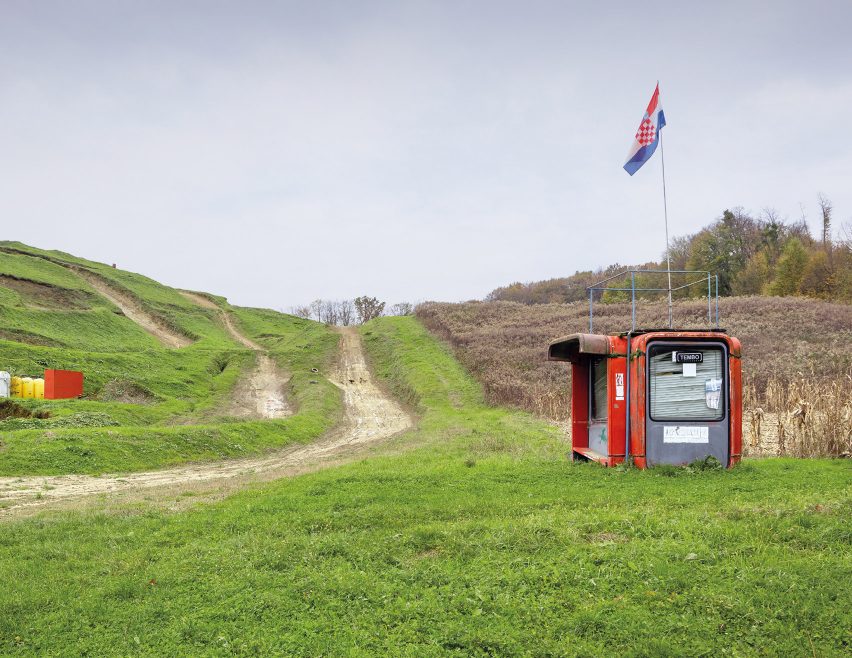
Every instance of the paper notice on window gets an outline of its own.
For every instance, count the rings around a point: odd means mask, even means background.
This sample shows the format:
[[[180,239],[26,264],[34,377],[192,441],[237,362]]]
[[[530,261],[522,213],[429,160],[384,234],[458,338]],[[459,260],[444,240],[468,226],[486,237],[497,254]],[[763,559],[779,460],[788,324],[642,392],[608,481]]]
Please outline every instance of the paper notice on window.
[[[697,373],[697,363],[684,363],[682,367],[683,368],[682,373],[683,377],[696,377]]]
[[[720,403],[722,383],[722,378],[712,378],[705,381],[705,394],[706,406],[710,409],[718,410],[720,407]]]
[[[664,426],[664,443],[709,443],[709,426]]]

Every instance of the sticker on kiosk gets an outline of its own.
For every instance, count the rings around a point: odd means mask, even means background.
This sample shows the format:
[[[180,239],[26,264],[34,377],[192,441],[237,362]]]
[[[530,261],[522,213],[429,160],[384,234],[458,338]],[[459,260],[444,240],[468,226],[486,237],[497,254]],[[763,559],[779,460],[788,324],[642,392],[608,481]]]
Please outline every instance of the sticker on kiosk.
[[[720,406],[722,383],[722,378],[712,378],[705,381],[705,396],[706,406],[710,409],[718,410]]]

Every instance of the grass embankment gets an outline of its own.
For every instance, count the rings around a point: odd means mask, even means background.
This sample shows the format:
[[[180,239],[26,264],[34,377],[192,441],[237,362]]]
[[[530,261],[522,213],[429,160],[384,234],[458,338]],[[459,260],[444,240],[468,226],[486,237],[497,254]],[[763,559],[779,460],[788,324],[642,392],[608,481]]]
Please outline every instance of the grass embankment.
[[[324,374],[333,359],[337,336],[320,324],[269,311],[231,308],[223,298],[215,298],[222,308],[233,311],[248,337],[268,341],[258,334],[276,337],[269,351],[283,370],[292,373],[290,396],[299,413],[284,420],[239,422],[224,415],[232,388],[252,370],[257,355],[232,339],[223,326],[216,310],[199,307],[176,291],[146,277],[62,253],[39,250],[19,243],[0,243],[0,367],[14,374],[40,376],[45,368],[81,370],[85,373],[84,399],[61,401],[20,401],[29,410],[48,413],[51,417],[0,420],[0,475],[87,473],[142,470],[188,461],[254,454],[268,448],[316,438],[333,424],[340,409],[339,392],[321,376],[307,377],[314,366]],[[169,349],[121,313],[72,268],[76,267],[97,274],[175,331],[193,337],[194,343],[182,349]]]
[[[396,318],[371,323],[363,331],[376,371],[422,412],[421,428],[405,439],[421,444],[418,449],[253,488],[220,502],[177,514],[148,508],[120,514],[64,514],[6,523],[0,536],[0,652],[12,655],[636,655],[844,655],[850,644],[850,463],[843,461],[764,460],[729,471],[621,471],[568,463],[553,429],[522,413],[484,407],[479,387],[414,319]]]

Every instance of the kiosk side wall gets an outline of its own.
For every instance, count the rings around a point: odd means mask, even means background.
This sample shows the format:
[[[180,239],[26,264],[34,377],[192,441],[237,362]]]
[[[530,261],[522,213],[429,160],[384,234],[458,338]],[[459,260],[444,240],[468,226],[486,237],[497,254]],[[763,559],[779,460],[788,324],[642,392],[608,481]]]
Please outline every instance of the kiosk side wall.
[[[572,395],[571,408],[572,430],[572,449],[579,448],[589,448],[588,425],[589,373],[588,360],[577,363],[572,363]]]
[[[741,344],[738,339],[730,337],[728,341],[729,346],[730,398],[730,467],[740,462],[742,458],[742,431],[743,427],[742,416],[742,376],[741,353]]]

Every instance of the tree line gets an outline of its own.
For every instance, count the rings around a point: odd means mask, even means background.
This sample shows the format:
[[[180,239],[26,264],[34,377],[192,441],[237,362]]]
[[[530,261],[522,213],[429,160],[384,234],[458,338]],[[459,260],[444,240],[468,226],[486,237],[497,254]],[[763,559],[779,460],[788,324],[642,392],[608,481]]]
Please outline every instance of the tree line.
[[[818,199],[817,233],[812,235],[805,217],[793,222],[782,220],[774,210],[766,209],[756,217],[739,208],[724,211],[719,218],[695,234],[674,238],[670,244],[671,269],[676,270],[708,271],[718,276],[719,295],[737,295],[805,296],[834,301],[852,301],[852,223],[847,222],[835,230],[833,204],[822,194]],[[496,289],[487,296],[487,300],[502,300],[526,303],[561,303],[588,299],[587,287],[627,268],[617,263],[596,271],[577,271],[572,276],[530,283],[516,283]],[[636,288],[665,288],[667,283],[657,275],[639,273],[636,277]],[[677,290],[673,296],[680,298],[705,296],[707,292],[706,282],[697,283],[693,286]],[[623,301],[630,295],[622,291],[606,291],[597,295],[604,301]],[[659,261],[646,263],[629,269],[666,269],[666,254]],[[630,287],[630,277],[612,280],[609,285],[614,288]],[[682,276],[673,282],[673,287],[686,284],[689,277]],[[665,293],[642,292],[644,298],[662,297]],[[715,294],[715,277],[712,282]]]
[[[414,314],[414,305],[407,302],[396,303],[387,308],[385,302],[370,296],[359,296],[352,300],[330,300],[318,299],[306,305],[291,307],[290,313],[299,317],[310,319],[330,325],[347,326],[364,323],[372,319],[386,315],[401,316]]]

